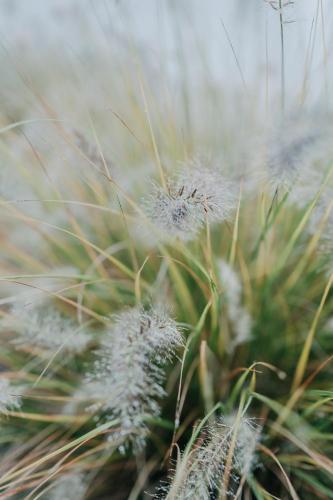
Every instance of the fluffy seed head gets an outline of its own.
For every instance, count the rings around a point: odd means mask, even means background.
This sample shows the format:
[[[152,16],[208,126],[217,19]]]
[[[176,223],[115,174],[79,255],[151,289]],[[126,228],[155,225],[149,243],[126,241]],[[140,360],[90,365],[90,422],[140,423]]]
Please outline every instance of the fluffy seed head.
[[[312,235],[316,234],[321,226],[322,231],[320,235],[319,246],[319,252],[328,257],[332,257],[333,245],[333,208],[331,205],[333,198],[333,192],[332,190],[327,193],[327,196],[323,197],[317,204],[314,209],[311,215],[308,227],[308,232]],[[330,263],[332,262],[330,258]]]
[[[255,452],[261,430],[261,428],[254,419],[243,417],[241,417],[239,423],[237,423],[235,413],[234,415],[230,415],[224,418],[225,424],[231,428],[236,435],[236,447],[234,457],[234,466],[237,472],[242,476],[249,473],[251,469],[255,466],[256,462]]]
[[[54,305],[40,301],[33,303],[19,303],[14,306],[11,312],[13,318],[9,321],[9,325],[20,335],[15,339],[15,343],[22,346],[26,345],[55,350],[61,348],[69,352],[77,353],[85,349],[90,341],[90,337],[85,331],[80,331],[76,322],[71,318],[65,316],[56,309]]]
[[[119,419],[121,432],[115,437],[125,443],[121,448],[122,452],[128,444],[132,443],[134,449],[138,450],[144,446],[147,430],[145,422],[146,417],[159,415],[159,405],[157,400],[165,395],[163,387],[164,374],[162,367],[172,359],[175,351],[182,343],[182,336],[176,323],[164,311],[151,309],[147,311],[140,307],[136,307],[123,312],[117,317],[98,354],[93,373],[88,376],[88,383],[94,384],[96,390],[95,394],[100,400],[99,409],[106,413],[109,419]]]
[[[84,478],[82,474],[72,474],[65,476],[56,482],[56,485],[48,491],[46,499],[47,498],[50,500],[83,500],[86,492],[86,486],[84,482]]]
[[[234,498],[234,493],[240,478],[249,473],[255,462],[255,451],[261,428],[251,420],[242,416],[238,422],[234,415],[226,418],[220,418],[206,429],[198,447],[183,456],[177,466],[172,483],[166,496],[166,500],[189,500],[197,497],[203,500],[209,500],[224,492],[230,498]],[[231,468],[227,481],[225,477],[226,465],[231,458]]]
[[[268,180],[273,191],[280,190],[290,191],[299,180],[303,181],[308,184],[312,184],[314,173],[318,169],[318,165],[330,147],[330,126],[325,117],[318,113],[306,113],[288,117],[280,122],[276,128],[272,132],[267,144],[266,163]]]
[[[218,263],[218,267],[220,282],[221,282],[230,311],[237,311],[241,303],[242,287],[239,277],[233,267],[229,265],[226,261],[220,260]]]
[[[333,316],[331,316],[327,321],[324,327],[324,329],[331,333],[333,332]]]
[[[163,239],[178,238],[184,241],[194,239],[207,220],[210,223],[221,222],[229,218],[232,211],[235,207],[236,203],[235,189],[233,184],[224,178],[218,170],[204,166],[198,161],[186,165],[175,179],[169,180],[167,191],[155,185],[150,196],[145,202],[146,212]]]
[[[323,201],[327,198],[332,195],[330,186],[324,186],[323,184],[325,177],[325,170],[320,168],[313,168],[303,172],[302,173],[297,182],[289,193],[288,197],[288,201],[296,206],[301,209],[303,209],[311,202],[312,202],[321,189],[323,190],[322,197]]]
[[[8,410],[14,410],[18,409],[21,405],[21,398],[19,394],[18,388],[12,385],[8,379],[4,378],[0,378],[0,414],[6,414]]]
[[[219,277],[223,290],[223,296],[226,302],[226,310],[231,326],[233,336],[228,347],[230,353],[239,345],[250,340],[251,339],[252,319],[250,313],[242,306],[242,285],[238,275],[236,272],[226,261],[220,260],[218,264]]]

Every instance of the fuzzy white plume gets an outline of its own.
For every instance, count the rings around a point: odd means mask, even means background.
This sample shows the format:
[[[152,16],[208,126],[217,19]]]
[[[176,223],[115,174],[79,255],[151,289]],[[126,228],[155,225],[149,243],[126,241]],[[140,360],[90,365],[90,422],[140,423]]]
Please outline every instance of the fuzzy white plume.
[[[177,177],[169,180],[167,190],[155,185],[151,194],[145,201],[145,212],[156,228],[156,233],[163,239],[178,238],[185,241],[194,239],[207,221],[211,223],[222,222],[230,218],[231,213],[235,207],[237,200],[234,184],[225,178],[217,169],[208,167],[197,161],[193,161],[184,167]]]
[[[83,500],[87,489],[87,487],[84,481],[84,476],[81,474],[76,474],[72,473],[74,474],[67,475],[56,481],[55,486],[48,490],[47,495],[42,497],[46,500]]]
[[[223,296],[226,302],[226,311],[231,325],[232,335],[228,348],[229,352],[231,352],[239,345],[250,340],[251,339],[252,319],[250,313],[242,306],[242,285],[238,275],[234,269],[224,260],[220,260],[218,264],[219,277],[223,290]]]
[[[319,227],[321,230],[318,248],[322,254],[329,258],[330,265],[332,262],[333,240],[333,207],[332,203],[333,197],[333,190],[329,190],[316,205],[311,215],[307,229],[311,236],[318,233]]]
[[[6,378],[1,377],[0,380],[0,414],[6,414],[8,410],[16,410],[20,408],[21,404],[20,390],[16,387]]]
[[[140,307],[136,307],[124,311],[116,317],[114,325],[108,333],[98,353],[98,358],[95,363],[94,370],[88,377],[88,383],[94,385],[96,397],[100,398],[100,403],[93,407],[106,413],[110,419],[116,418],[120,420],[120,433],[115,438],[122,440],[125,448],[131,442],[137,451],[144,446],[147,429],[145,421],[147,417],[157,416],[160,410],[158,400],[166,395],[163,387],[164,373],[162,367],[171,360],[176,350],[182,343],[182,337],[178,324],[164,312],[154,309],[147,311]]]
[[[267,177],[273,192],[277,190],[290,191],[294,188],[295,184],[299,182],[303,185],[303,189],[307,186],[312,186],[314,181],[318,186],[323,178],[323,174],[320,175],[320,170],[319,166],[323,161],[327,163],[327,158],[332,154],[331,133],[331,127],[330,122],[325,115],[319,112],[306,112],[288,116],[280,122],[271,132],[266,147],[266,157]]]
[[[87,332],[83,331],[78,325],[75,320],[62,314],[53,304],[40,300],[33,302],[19,302],[15,304],[11,311],[11,317],[7,321],[7,325],[19,334],[14,341],[18,346],[34,346],[46,349],[56,350],[60,348],[72,353],[76,353],[80,352],[86,348],[91,339]]]
[[[233,415],[226,418],[221,418],[204,430],[199,445],[192,450],[187,450],[178,462],[170,487],[165,497],[168,500],[190,500],[194,499],[207,500],[217,497],[223,493],[227,494],[229,498],[233,498],[240,479],[248,474],[255,463],[255,451],[261,429],[253,420],[243,417],[238,419]],[[228,463],[230,467],[229,473],[226,469]]]

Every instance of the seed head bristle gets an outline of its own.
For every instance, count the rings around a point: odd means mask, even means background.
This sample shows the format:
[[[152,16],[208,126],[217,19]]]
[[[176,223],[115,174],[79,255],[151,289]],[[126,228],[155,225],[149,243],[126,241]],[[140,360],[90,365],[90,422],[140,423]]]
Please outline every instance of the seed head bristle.
[[[250,314],[242,304],[242,285],[238,275],[236,272],[226,261],[220,260],[218,263],[219,278],[222,286],[223,294],[226,304],[226,313],[230,322],[232,331],[232,337],[228,346],[228,351],[232,353],[238,345],[251,340],[252,318]]]
[[[194,239],[206,222],[213,223],[225,221],[229,218],[236,205],[235,185],[226,179],[217,169],[208,167],[197,161],[193,161],[185,166],[175,178],[168,180],[167,191],[155,184],[150,196],[145,201],[145,209],[148,216],[160,234],[162,239],[178,238],[185,241]]]
[[[157,416],[160,410],[158,402],[165,394],[163,387],[164,374],[163,366],[173,358],[176,349],[182,344],[182,335],[176,322],[169,317],[165,312],[156,309],[146,310],[141,307],[135,307],[118,314],[98,353],[93,372],[88,377],[88,383],[94,384],[96,394],[100,399],[99,403],[93,406],[94,410],[98,409],[106,414],[108,419],[120,419],[120,430],[118,434],[112,436],[122,442],[120,449],[124,451],[128,445],[132,444],[135,450],[142,449],[145,443],[147,428],[145,421],[147,417]]]
[[[72,473],[65,476],[56,481],[54,486],[49,490],[46,495],[42,497],[46,500],[83,500],[85,496],[87,487],[86,486],[83,474],[78,474]]]
[[[6,378],[2,377],[0,380],[0,414],[6,414],[10,410],[15,410],[19,409],[21,405],[21,401],[20,390],[15,386]]]
[[[225,418],[220,418],[204,430],[197,446],[189,453],[183,455],[177,465],[171,484],[164,498],[168,500],[189,500],[197,497],[203,500],[209,500],[224,491],[228,498],[234,498],[236,489],[239,483],[240,478],[249,474],[255,463],[255,451],[261,429],[253,420],[242,416],[238,422],[235,414]],[[228,484],[224,484],[226,466],[231,457],[231,465],[228,477]],[[231,444],[235,442],[233,450]]]
[[[19,302],[14,305],[11,312],[11,318],[7,321],[7,325],[19,334],[13,342],[19,346],[34,346],[46,349],[56,349],[61,348],[68,352],[77,353],[85,349],[91,340],[90,335],[79,327],[75,320],[62,314],[52,303],[42,300],[38,300],[34,302]]]

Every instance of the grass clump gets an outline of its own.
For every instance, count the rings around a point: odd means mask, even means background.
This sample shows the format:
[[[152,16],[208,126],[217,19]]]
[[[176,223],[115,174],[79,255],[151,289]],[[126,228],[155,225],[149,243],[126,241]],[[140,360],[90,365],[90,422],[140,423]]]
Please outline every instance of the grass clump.
[[[243,85],[235,92],[222,89],[205,73],[194,88],[184,75],[173,102],[166,88],[171,81],[161,73],[158,78],[146,59],[141,60],[130,43],[121,54],[114,51],[111,65],[109,49],[86,33],[91,45],[80,48],[85,64],[79,69],[65,64],[69,54],[59,54],[53,45],[40,47],[37,59],[30,50],[23,62],[18,46],[11,49],[17,72],[3,59],[4,74],[19,92],[15,101],[8,85],[4,86],[0,119],[0,284],[1,347],[0,358],[0,497],[18,499],[146,499],[294,499],[333,498],[332,275],[333,153],[330,140],[332,116],[328,106],[307,104],[302,86],[299,99],[288,96],[287,77],[283,66],[283,111],[281,107],[281,89],[270,96],[272,112],[262,112],[260,92]],[[277,17],[293,2],[268,2]],[[237,109],[247,130],[240,131]],[[182,13],[175,11],[172,18],[176,25]],[[231,101],[235,111],[227,112]]]

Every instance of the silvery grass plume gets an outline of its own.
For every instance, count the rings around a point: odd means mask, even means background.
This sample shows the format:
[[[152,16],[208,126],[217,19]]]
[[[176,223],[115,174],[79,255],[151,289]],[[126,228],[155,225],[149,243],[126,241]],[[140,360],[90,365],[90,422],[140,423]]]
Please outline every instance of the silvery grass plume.
[[[223,290],[223,296],[226,301],[226,311],[230,323],[232,334],[228,348],[229,352],[233,352],[237,346],[251,339],[252,319],[250,314],[242,305],[242,285],[238,275],[234,269],[225,260],[220,260],[218,263],[218,271],[219,277]]]
[[[228,498],[234,498],[241,479],[246,478],[256,463],[255,452],[261,429],[253,420],[243,417],[238,418],[234,415],[227,418],[220,418],[204,430],[203,435],[199,440],[200,444],[191,450],[186,450],[177,464],[171,484],[164,498],[168,500],[190,500],[194,499],[207,500],[218,497],[224,493]]]
[[[331,316],[327,321],[324,328],[328,331],[333,333],[333,316]]]
[[[266,145],[266,172],[267,178],[273,192],[280,191],[290,191],[299,180],[308,185],[312,184],[318,165],[325,159],[327,160],[327,154],[331,148],[330,129],[329,123],[323,115],[314,113],[293,115],[283,119],[272,131]]]
[[[74,474],[67,475],[56,481],[54,486],[49,489],[46,494],[41,497],[45,500],[83,500],[85,496],[87,488],[85,483],[83,474],[76,474],[72,473]]]
[[[16,282],[9,282],[5,285],[1,287],[0,295],[1,299],[6,297],[6,300],[2,302],[3,305],[8,304],[16,304],[17,307],[22,307],[31,305],[45,299],[45,290],[49,293],[56,292],[61,287],[67,287],[69,280],[77,280],[80,276],[80,272],[76,267],[69,265],[52,267],[46,272],[46,274],[40,277],[35,277],[27,282],[33,286],[18,287]]]
[[[0,414],[7,414],[8,410],[16,410],[20,408],[21,404],[21,400],[20,393],[19,389],[12,384],[7,378],[2,377],[0,380]]]
[[[308,232],[312,235],[317,234],[319,228],[321,231],[318,248],[319,252],[325,255],[329,258],[330,264],[332,264],[333,246],[333,208],[332,204],[333,198],[333,190],[329,190],[326,194],[316,205],[311,215],[308,227]]]
[[[99,408],[99,404],[97,402],[95,405],[96,400],[103,399],[103,394],[101,394],[102,388],[100,381],[88,382],[85,379],[76,389],[72,394],[68,402],[64,405],[62,410],[62,414],[67,415],[73,415],[77,414],[80,410],[84,411],[87,407],[88,402],[91,402],[92,406],[88,409]]]
[[[115,323],[107,335],[98,354],[93,373],[88,376],[88,382],[94,384],[96,397],[100,398],[101,402],[93,408],[98,408],[107,414],[107,419],[119,418],[121,430],[115,438],[122,441],[121,452],[131,443],[136,452],[144,447],[147,430],[145,419],[151,417],[158,416],[160,409],[157,400],[166,395],[163,386],[164,377],[163,366],[172,359],[177,348],[182,345],[182,335],[179,327],[176,322],[160,309],[145,310],[141,307],[136,307],[124,311],[115,318]]]
[[[206,223],[223,222],[229,218],[237,202],[237,195],[234,184],[223,176],[216,168],[208,167],[197,161],[192,161],[183,168],[174,179],[168,179],[167,190],[155,185],[150,195],[144,202],[146,213],[156,229],[157,234],[163,239],[178,238],[184,241],[192,240],[196,237],[199,231]]]
[[[288,201],[301,209],[303,209],[314,200],[318,193],[321,191],[321,199],[324,203],[332,194],[330,185],[324,185],[326,170],[315,166],[313,169],[309,169],[300,176],[296,184],[292,188],[288,195]]]
[[[20,335],[13,342],[19,346],[23,346],[37,347],[52,350],[62,349],[67,352],[78,353],[84,350],[91,340],[90,335],[79,327],[75,320],[62,314],[53,304],[42,300],[31,302],[19,302],[12,308],[10,317],[6,322],[5,326],[11,328]]]

